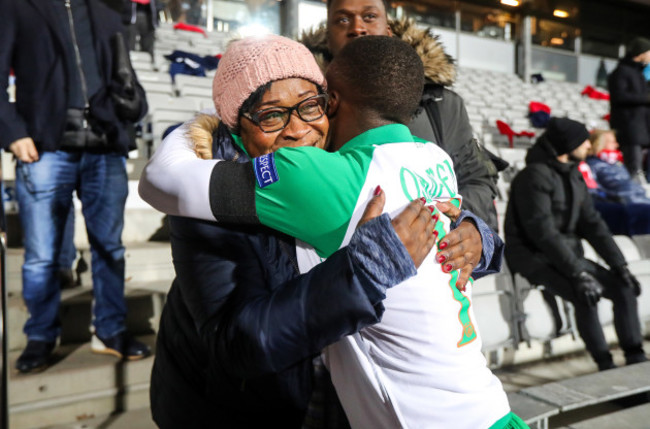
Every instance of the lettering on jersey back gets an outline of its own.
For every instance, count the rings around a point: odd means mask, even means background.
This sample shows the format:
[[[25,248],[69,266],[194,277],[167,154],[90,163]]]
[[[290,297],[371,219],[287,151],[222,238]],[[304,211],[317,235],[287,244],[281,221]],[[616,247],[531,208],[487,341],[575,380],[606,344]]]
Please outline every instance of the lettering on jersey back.
[[[408,201],[423,197],[428,201],[435,200],[445,194],[445,197],[453,197],[457,194],[456,190],[451,188],[448,182],[455,183],[455,176],[448,159],[425,170],[423,175],[404,167],[400,170],[400,180],[403,191]]]

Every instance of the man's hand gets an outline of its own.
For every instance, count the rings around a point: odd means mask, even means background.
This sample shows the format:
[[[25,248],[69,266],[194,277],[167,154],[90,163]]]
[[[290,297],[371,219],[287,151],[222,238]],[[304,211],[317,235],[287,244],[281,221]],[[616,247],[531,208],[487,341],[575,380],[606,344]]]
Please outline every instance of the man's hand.
[[[475,224],[471,220],[466,220],[451,231],[438,243],[438,251],[436,255],[436,259],[442,266],[443,272],[450,272],[454,270],[460,270],[460,274],[457,281],[456,286],[459,290],[464,291],[468,280],[472,272],[481,259],[482,253],[482,243],[481,236]],[[436,204],[436,206],[440,212],[446,215],[454,222],[460,214],[460,209],[448,202],[441,202]]]
[[[413,260],[416,268],[420,266],[435,244],[436,237],[433,233],[437,219],[432,217],[432,209],[425,206],[423,200],[414,200],[398,215],[394,218],[391,222],[395,231]],[[368,204],[357,227],[370,220],[382,214],[385,201],[385,195],[381,188],[377,187],[374,196]]]
[[[638,297],[641,293],[641,287],[640,283],[636,277],[631,273],[627,265],[625,265],[612,270],[620,277],[622,286],[627,287],[633,290],[634,294]]]
[[[25,163],[30,163],[35,162],[39,160],[39,155],[37,151],[33,140],[29,137],[25,137],[17,140],[10,144],[9,148],[13,154],[17,157],[17,159]]]
[[[599,282],[595,277],[587,272],[583,271],[574,279],[574,285],[577,297],[577,299],[590,306],[595,306],[598,302],[604,290],[603,286]]]

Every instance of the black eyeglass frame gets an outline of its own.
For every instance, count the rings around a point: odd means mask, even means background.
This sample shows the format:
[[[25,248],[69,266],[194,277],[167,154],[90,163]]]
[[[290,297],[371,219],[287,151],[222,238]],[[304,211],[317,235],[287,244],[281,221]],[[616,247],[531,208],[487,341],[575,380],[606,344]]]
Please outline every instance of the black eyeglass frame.
[[[260,110],[254,113],[244,112],[241,115],[249,120],[259,127],[262,132],[267,133],[271,133],[279,131],[285,128],[288,124],[294,111],[296,111],[299,117],[302,121],[307,123],[315,121],[322,118],[327,113],[328,107],[328,94],[322,93],[303,100],[291,107],[278,106]],[[287,115],[284,124],[279,128],[271,130],[265,130],[260,123],[259,118],[265,112],[277,109],[286,109]],[[307,120],[301,116],[299,108],[302,104],[315,99],[324,99],[325,103],[322,114],[315,118]]]

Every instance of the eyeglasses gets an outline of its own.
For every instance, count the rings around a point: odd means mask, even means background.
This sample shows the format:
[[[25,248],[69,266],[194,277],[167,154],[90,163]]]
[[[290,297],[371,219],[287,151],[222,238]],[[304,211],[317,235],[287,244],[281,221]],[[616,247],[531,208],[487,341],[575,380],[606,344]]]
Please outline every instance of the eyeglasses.
[[[242,115],[260,127],[263,132],[268,133],[279,131],[286,127],[290,120],[293,111],[296,111],[300,119],[305,122],[311,122],[320,119],[326,113],[328,98],[326,94],[320,94],[308,98],[291,107],[283,107],[279,106],[261,110],[253,113],[244,112]]]

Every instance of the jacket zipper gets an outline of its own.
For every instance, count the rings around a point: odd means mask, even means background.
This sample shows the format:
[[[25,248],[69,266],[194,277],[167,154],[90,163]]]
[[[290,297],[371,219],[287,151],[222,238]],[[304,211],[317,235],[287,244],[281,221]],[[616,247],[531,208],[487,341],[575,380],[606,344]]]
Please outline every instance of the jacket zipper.
[[[278,239],[280,246],[281,250],[284,252],[291,262],[294,269],[295,273],[299,275],[300,271],[298,265],[297,260],[293,257],[289,248],[289,244],[284,241],[280,239]]]
[[[88,127],[86,115],[89,109],[89,103],[87,93],[87,86],[84,72],[82,66],[82,61],[78,45],[71,7],[71,0],[65,0],[65,5],[67,12],[73,44],[77,66],[80,78],[81,88],[82,86],[82,94],[84,101],[84,116],[83,123],[84,129]]]

